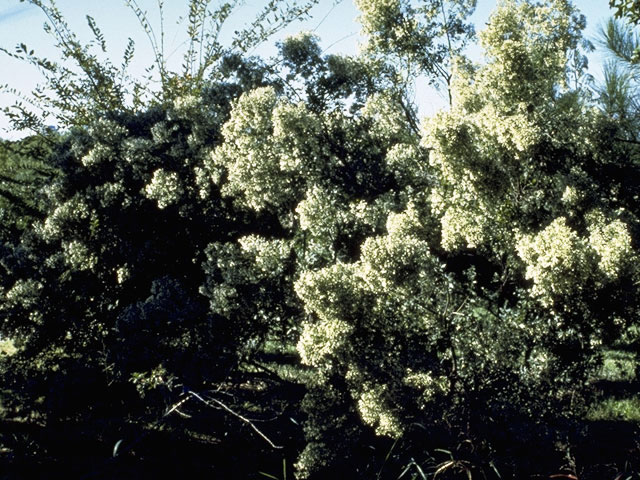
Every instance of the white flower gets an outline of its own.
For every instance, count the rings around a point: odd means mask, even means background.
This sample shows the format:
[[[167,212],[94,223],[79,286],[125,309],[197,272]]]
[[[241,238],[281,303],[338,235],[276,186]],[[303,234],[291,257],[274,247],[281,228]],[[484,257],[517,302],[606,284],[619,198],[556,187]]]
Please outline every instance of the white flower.
[[[144,192],[146,197],[157,201],[158,208],[163,209],[179,201],[183,193],[183,189],[177,172],[169,171],[160,168],[154,172],[151,182],[145,187]]]

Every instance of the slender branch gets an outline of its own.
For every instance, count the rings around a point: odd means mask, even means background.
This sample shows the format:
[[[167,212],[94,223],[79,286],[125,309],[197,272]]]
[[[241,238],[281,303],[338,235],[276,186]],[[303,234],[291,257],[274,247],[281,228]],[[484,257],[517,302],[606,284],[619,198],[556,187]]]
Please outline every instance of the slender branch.
[[[206,4],[201,5],[201,9],[200,13],[201,17],[200,20],[201,24],[200,31],[199,48],[198,71],[198,77],[204,73],[201,69],[203,62],[203,53],[207,27],[206,19],[208,10],[208,2],[204,3]],[[197,79],[200,80],[200,78]]]
[[[175,411],[177,413],[188,418],[190,418],[190,416],[183,413],[178,410],[178,409],[190,399],[190,397],[185,397],[185,398],[181,400],[172,406],[168,411],[163,414],[163,418],[166,417]]]
[[[273,370],[253,360],[244,360],[247,364],[255,367],[258,368],[269,375],[270,376],[268,377],[281,382],[285,381]]]
[[[335,41],[326,47],[321,53],[324,53],[331,49],[334,46],[342,41],[354,36],[358,34],[357,32],[352,32]]]
[[[440,5],[442,13],[448,47],[449,56],[450,62],[453,57],[453,52],[451,40],[450,36],[449,27],[443,0],[440,0]],[[444,73],[444,77],[447,84],[447,89],[449,102],[449,106],[452,107],[452,96],[450,86],[450,75]]]
[[[165,39],[164,16],[164,0],[158,0],[158,8],[160,19],[160,57],[162,60],[163,65],[161,70],[164,71],[164,66],[166,62],[165,51]]]
[[[152,28],[146,12],[140,8],[136,0],[125,0],[126,5],[131,9],[137,18],[139,23],[143,29],[150,43],[155,60],[155,62],[159,70],[161,85],[165,86],[167,78],[165,67],[165,61],[163,47],[159,47],[156,35]]]
[[[207,400],[195,392],[191,391],[187,393],[200,401],[209,407],[216,408],[212,403],[213,403],[234,416],[246,423],[274,449],[282,449],[283,447],[275,444],[260,430],[257,428],[253,422],[240,414],[236,412],[220,401],[214,398]]]
[[[411,128],[415,134],[420,135],[420,129],[414,113],[411,108],[407,105],[405,103],[401,98],[399,102],[404,112],[407,119]]]
[[[640,141],[638,140],[625,139],[617,137],[614,137],[614,140],[617,141],[628,143],[636,145],[640,145]]]

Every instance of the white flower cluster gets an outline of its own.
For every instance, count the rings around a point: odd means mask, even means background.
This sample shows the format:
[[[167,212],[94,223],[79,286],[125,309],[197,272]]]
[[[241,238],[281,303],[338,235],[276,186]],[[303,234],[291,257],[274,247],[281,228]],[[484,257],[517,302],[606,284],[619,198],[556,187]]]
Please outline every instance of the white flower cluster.
[[[432,190],[431,199],[434,212],[441,218],[443,247],[448,250],[487,247],[494,251],[511,250],[515,241],[514,232],[528,213],[535,214],[542,209],[550,211],[557,216],[580,200],[578,192],[570,188],[564,192],[567,182],[541,171],[539,162],[545,158],[534,154],[537,145],[545,144],[550,138],[556,141],[560,130],[572,131],[562,140],[575,141],[579,150],[582,123],[575,122],[575,110],[580,108],[577,100],[555,101],[564,84],[568,56],[580,30],[574,23],[578,19],[568,2],[541,3],[536,5],[508,0],[499,6],[481,37],[489,62],[479,67],[457,62],[452,83],[453,107],[448,111],[439,112],[424,124],[422,145],[431,149],[429,161],[438,180]],[[564,159],[567,166],[577,161],[577,157]],[[571,124],[573,128],[555,128],[559,124]]]
[[[240,238],[238,241],[243,251],[254,259],[254,265],[261,273],[271,276],[278,276],[282,274],[283,270],[286,266],[286,260],[289,256],[291,252],[291,246],[289,241],[278,239],[266,239],[257,235],[250,235]]]
[[[159,145],[170,143],[172,139],[172,134],[179,128],[177,124],[164,121],[160,121],[151,127],[151,132],[154,144]]]
[[[303,363],[320,369],[327,372],[332,366],[332,356],[336,355],[341,348],[348,342],[348,337],[353,329],[347,322],[337,319],[325,319],[315,322],[305,322],[297,345],[297,349]]]
[[[595,211],[590,214],[588,218],[589,222],[589,245],[597,254],[599,260],[598,265],[599,269],[603,272],[607,279],[612,280],[618,277],[621,272],[625,267],[635,263],[636,257],[632,247],[632,240],[627,227],[622,221],[617,220],[607,223],[605,217],[601,212]]]
[[[282,171],[295,172],[306,171],[314,162],[317,152],[321,151],[320,138],[320,123],[318,117],[310,113],[304,104],[280,103],[273,112],[273,135],[279,151],[279,166]]]
[[[116,269],[116,280],[118,284],[122,284],[126,281],[131,277],[131,270],[129,266],[127,264]]]
[[[50,240],[59,239],[62,235],[63,230],[66,223],[72,221],[90,221],[93,212],[90,209],[86,202],[77,196],[75,196],[55,209],[46,219],[41,225],[36,227],[37,232],[45,239]]]
[[[304,301],[305,309],[309,314],[316,315],[319,319],[328,321],[336,319],[354,320],[357,306],[357,296],[353,295],[357,292],[357,281],[355,277],[356,265],[337,263],[329,267],[324,268],[315,272],[311,271],[304,272],[295,283],[295,289],[298,296]]]
[[[360,415],[364,422],[375,428],[376,434],[382,436],[388,436],[392,438],[399,438],[403,432],[402,423],[392,411],[386,407],[384,399],[386,393],[384,386],[369,386],[360,396],[357,401],[357,405]]]
[[[412,144],[414,141],[414,134],[407,128],[406,116],[399,103],[387,94],[373,94],[367,101],[362,111],[363,117],[372,120],[372,127],[371,133],[381,140],[388,142],[392,140],[398,141],[403,144]]]
[[[368,238],[363,244],[359,261],[352,264],[338,263],[314,272],[306,271],[296,283],[296,292],[303,301],[310,318],[303,326],[303,330],[297,347],[303,362],[325,373],[336,364],[351,364],[346,379],[360,415],[364,422],[375,428],[377,434],[396,438],[402,434],[403,427],[397,412],[390,405],[387,387],[375,384],[368,380],[366,375],[350,362],[350,358],[366,358],[365,362],[382,366],[390,371],[406,370],[403,357],[398,352],[393,341],[419,331],[433,331],[437,327],[434,315],[433,292],[438,288],[437,279],[442,276],[441,266],[431,253],[427,243],[418,236],[424,231],[419,210],[411,203],[404,212],[389,214],[387,221],[387,235]],[[403,382],[424,390],[420,402],[427,403],[443,388],[441,379],[432,380],[429,372],[414,374],[408,372]],[[380,335],[387,339],[387,345],[373,352],[360,350],[364,347],[350,336],[356,327],[362,335]]]
[[[131,200],[128,196],[124,195],[125,190],[123,184],[119,182],[107,182],[95,188],[99,195],[101,207],[106,208],[115,205],[126,205],[130,204]]]
[[[39,295],[44,286],[40,282],[30,279],[25,280],[19,280],[5,293],[5,298],[9,304],[21,305],[26,308],[30,308],[37,305]]]
[[[556,219],[548,226],[538,234],[521,236],[516,247],[519,255],[526,265],[526,278],[533,280],[532,294],[539,297],[543,305],[550,306],[556,298],[581,291],[592,272],[592,258],[585,241],[579,237],[577,233],[567,225],[564,216]]]
[[[81,242],[76,240],[68,241],[62,243],[65,261],[71,267],[76,270],[92,270],[97,265],[98,261],[97,256],[93,253],[91,253],[87,246]]]
[[[174,100],[173,105],[175,112],[180,115],[189,114],[195,109],[201,106],[201,97],[194,95],[187,95],[178,97]]]
[[[99,138],[103,142],[107,144],[116,144],[120,142],[120,140],[128,134],[126,127],[115,121],[101,118],[92,123],[89,129],[89,133],[95,138]]]
[[[151,159],[150,150],[152,149],[154,144],[152,140],[140,137],[129,137],[124,140],[122,145],[123,147],[123,155],[125,160],[130,163],[139,163],[147,161]]]
[[[619,220],[607,221],[602,212],[596,210],[587,215],[589,236],[583,239],[567,225],[564,217],[558,218],[538,234],[521,236],[517,244],[517,252],[526,265],[526,277],[534,281],[532,293],[539,298],[544,305],[550,306],[554,299],[573,293],[580,292],[589,279],[601,284],[615,280],[625,268],[635,263],[636,257],[631,244],[631,237],[625,224]]]
[[[85,167],[89,168],[100,165],[101,163],[106,162],[112,159],[114,154],[111,148],[101,143],[99,143],[85,155],[81,158],[81,162]]]
[[[403,381],[404,384],[421,390],[422,394],[422,401],[426,404],[433,400],[436,395],[446,392],[448,381],[445,376],[435,377],[429,372],[424,371],[416,372],[411,369],[407,369]]]
[[[215,149],[211,157],[212,165],[209,170],[214,171],[221,168],[226,171],[227,181],[222,188],[222,194],[235,197],[238,203],[260,212],[270,206],[278,206],[289,196],[291,191],[290,178],[280,170],[280,159],[273,143],[273,112],[277,104],[277,96],[273,88],[259,88],[241,96],[234,106],[230,119],[223,127],[224,143]]]
[[[210,308],[212,312],[223,315],[228,314],[234,311],[236,307],[238,294],[236,289],[234,286],[227,284],[220,284],[207,293],[210,299]]]
[[[208,169],[212,175],[214,183],[218,183],[223,171],[228,179],[222,187],[222,193],[235,198],[236,202],[257,211],[268,209],[278,209],[295,201],[300,194],[298,187],[320,168],[318,159],[324,148],[319,140],[321,124],[320,118],[308,110],[304,104],[293,104],[285,100],[279,100],[273,88],[258,88],[241,96],[234,106],[229,120],[223,127],[225,142],[213,151]]]
[[[386,160],[389,170],[393,172],[397,180],[402,184],[415,184],[426,183],[431,180],[431,172],[429,166],[427,152],[417,145],[402,143],[392,145],[386,156]]]
[[[572,185],[567,185],[562,195],[561,201],[569,207],[573,207],[579,204],[582,199],[583,195]]]
[[[144,195],[148,198],[156,201],[159,209],[163,209],[179,201],[184,192],[177,172],[165,170],[161,168],[155,171],[150,183],[144,189]]]

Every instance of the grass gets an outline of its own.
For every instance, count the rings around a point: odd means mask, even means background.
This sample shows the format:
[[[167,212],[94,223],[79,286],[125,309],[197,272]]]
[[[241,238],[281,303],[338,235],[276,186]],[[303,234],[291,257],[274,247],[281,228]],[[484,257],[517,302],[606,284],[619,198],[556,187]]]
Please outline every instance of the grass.
[[[640,423],[640,397],[629,392],[628,388],[636,379],[636,362],[634,353],[621,350],[609,350],[604,353],[603,365],[597,380],[606,385],[618,384],[625,387],[617,394],[606,387],[602,387],[601,397],[590,406],[586,415],[586,420],[593,421],[618,421]]]
[[[608,381],[633,381],[635,378],[635,372],[636,364],[635,357],[633,353],[620,350],[609,350],[604,353],[604,359],[602,368],[600,374],[600,379]]]
[[[640,398],[635,397],[621,399],[611,398],[607,398],[592,405],[587,414],[587,420],[596,421],[620,421],[640,423]]]

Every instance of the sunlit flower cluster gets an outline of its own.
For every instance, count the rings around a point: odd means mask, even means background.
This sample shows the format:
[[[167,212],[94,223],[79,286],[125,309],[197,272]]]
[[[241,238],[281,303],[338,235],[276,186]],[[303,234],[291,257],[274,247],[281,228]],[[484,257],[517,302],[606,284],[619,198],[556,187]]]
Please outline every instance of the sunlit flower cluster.
[[[622,221],[617,219],[608,223],[601,212],[595,211],[589,215],[589,245],[597,253],[598,259],[598,267],[603,272],[607,279],[613,280],[616,279],[624,268],[635,263],[636,257],[632,247],[632,241],[627,226]]]
[[[517,244],[517,252],[526,264],[526,277],[534,282],[532,293],[538,296],[545,305],[550,305],[555,298],[579,292],[583,287],[593,272],[592,257],[587,244],[575,231],[568,226],[564,217],[559,217],[538,234],[522,236]]]
[[[71,241],[66,241],[62,244],[65,260],[70,267],[76,270],[82,271],[83,270],[90,270],[94,268],[98,261],[97,256],[89,250],[87,246],[81,242],[76,240]]]
[[[183,193],[183,188],[180,181],[178,173],[162,169],[158,169],[154,173],[150,183],[145,187],[144,192],[148,199],[156,200],[159,209],[163,209],[179,201]]]

